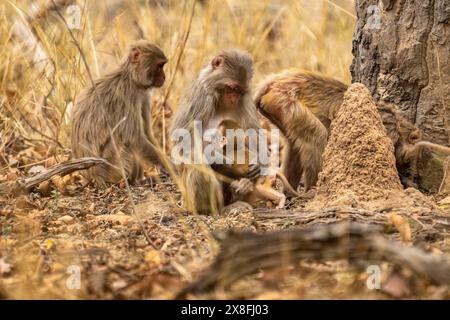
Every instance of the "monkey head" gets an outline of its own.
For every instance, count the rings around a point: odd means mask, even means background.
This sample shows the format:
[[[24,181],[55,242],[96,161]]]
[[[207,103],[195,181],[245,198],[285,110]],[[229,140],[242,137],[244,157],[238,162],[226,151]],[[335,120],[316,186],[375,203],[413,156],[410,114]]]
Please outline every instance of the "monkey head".
[[[411,144],[415,144],[421,140],[422,140],[422,133],[420,129],[416,127],[415,128],[413,131],[411,131],[408,137],[408,142]]]
[[[243,96],[247,94],[249,90],[251,80],[253,76],[253,61],[248,53],[235,49],[229,49],[220,52],[212,58],[209,64],[202,72],[201,76],[203,80],[203,84],[207,87],[209,92],[213,91],[223,107],[228,108],[235,108],[239,106]]]
[[[400,143],[410,145],[414,145],[418,142],[422,140],[422,131],[416,126],[407,120],[402,117],[399,117],[398,126],[398,132]]]
[[[153,87],[161,87],[165,81],[165,74],[163,68],[167,61],[167,59],[161,49],[157,46],[145,40],[140,40],[131,46],[129,57],[128,59],[133,80],[139,87],[146,89]]]

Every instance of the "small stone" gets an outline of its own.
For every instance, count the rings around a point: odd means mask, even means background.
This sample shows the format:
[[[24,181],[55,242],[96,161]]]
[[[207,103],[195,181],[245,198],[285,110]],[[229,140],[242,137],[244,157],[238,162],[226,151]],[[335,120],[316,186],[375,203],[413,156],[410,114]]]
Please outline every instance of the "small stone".
[[[72,216],[66,215],[58,219],[60,221],[67,224],[70,224],[74,222],[74,218]]]

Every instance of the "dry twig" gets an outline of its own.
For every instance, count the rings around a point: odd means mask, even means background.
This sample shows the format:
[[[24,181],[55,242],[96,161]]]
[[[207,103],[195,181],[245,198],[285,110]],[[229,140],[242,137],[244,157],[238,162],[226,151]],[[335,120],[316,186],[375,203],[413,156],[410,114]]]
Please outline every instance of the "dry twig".
[[[107,164],[106,159],[91,157],[84,157],[86,158],[75,159],[59,163],[53,166],[46,171],[28,178],[18,180],[14,182],[8,182],[0,184],[0,194],[9,194],[16,195],[26,193],[30,191],[34,187],[42,182],[50,179],[54,176],[58,175],[63,176],[79,170],[84,170],[96,165],[103,164]]]

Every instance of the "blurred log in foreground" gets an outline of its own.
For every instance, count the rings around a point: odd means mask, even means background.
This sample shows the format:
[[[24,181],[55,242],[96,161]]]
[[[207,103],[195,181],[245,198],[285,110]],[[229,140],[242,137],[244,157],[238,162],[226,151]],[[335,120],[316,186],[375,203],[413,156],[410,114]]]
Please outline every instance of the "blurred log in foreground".
[[[302,259],[325,260],[347,259],[351,260],[386,261],[396,265],[406,267],[418,275],[424,276],[438,284],[450,284],[450,260],[445,256],[433,255],[415,247],[406,247],[385,238],[378,232],[378,228],[362,224],[352,223],[339,223],[335,224],[323,225],[304,228],[272,232],[263,234],[245,233],[229,233],[222,242],[220,252],[213,263],[192,283],[185,288],[176,297],[183,298],[189,293],[200,293],[228,287],[236,281],[243,277],[257,272],[261,269],[286,266],[297,263]]]

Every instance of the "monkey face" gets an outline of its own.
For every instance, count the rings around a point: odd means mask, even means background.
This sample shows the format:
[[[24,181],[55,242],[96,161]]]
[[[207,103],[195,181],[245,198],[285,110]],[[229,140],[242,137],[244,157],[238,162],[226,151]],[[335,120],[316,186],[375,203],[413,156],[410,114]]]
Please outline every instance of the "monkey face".
[[[132,45],[129,60],[131,63],[131,69],[133,73],[133,77],[139,86],[147,89],[153,87],[161,87],[165,81],[165,76],[163,68],[167,61],[167,59],[159,47],[146,41],[140,41]]]
[[[232,109],[238,107],[242,98],[246,92],[246,90],[237,82],[232,81],[234,82],[228,82],[223,85],[220,89],[219,91],[222,98],[223,105],[227,108]]]
[[[409,143],[414,144],[421,140],[422,138],[422,134],[420,130],[420,129],[417,128],[409,134],[408,141]]]
[[[226,108],[234,108],[240,105],[240,103],[244,95],[248,93],[249,82],[252,77],[252,60],[248,54],[237,50],[224,50],[213,58],[210,63],[210,66],[206,69],[204,82],[219,95],[223,103]]]
[[[156,64],[150,71],[148,75],[150,81],[151,80],[153,88],[154,87],[160,87],[164,84],[165,80],[165,75],[164,70],[163,68],[167,61],[163,60]]]

